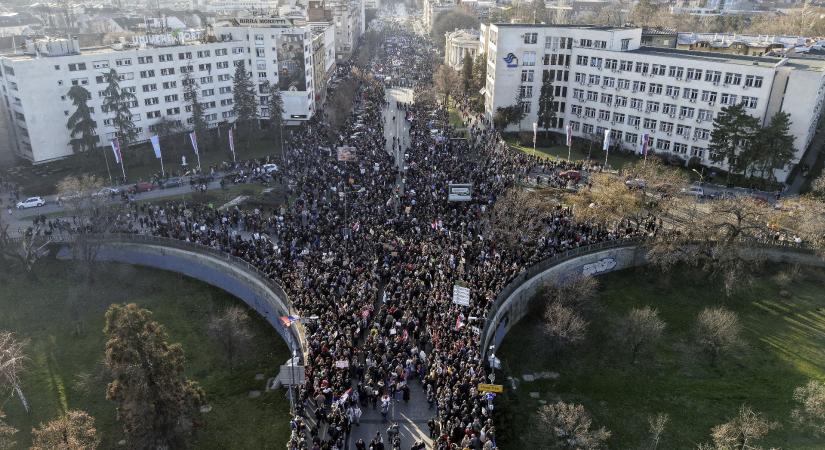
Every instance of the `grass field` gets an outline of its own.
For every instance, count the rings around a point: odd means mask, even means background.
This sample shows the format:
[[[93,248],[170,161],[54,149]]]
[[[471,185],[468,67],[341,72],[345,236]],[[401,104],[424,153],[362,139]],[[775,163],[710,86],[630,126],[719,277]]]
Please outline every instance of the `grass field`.
[[[647,418],[660,412],[670,414],[670,421],[659,448],[676,449],[695,448],[697,443],[709,440],[710,429],[735,415],[740,405],[746,403],[783,426],[771,433],[763,444],[788,449],[825,449],[825,441],[794,429],[789,420],[793,390],[811,378],[825,379],[825,270],[805,269],[803,278],[782,287],[775,272],[766,273],[747,291],[725,302],[717,286],[698,275],[675,274],[672,278],[639,269],[610,274],[600,278],[603,284],[600,300],[603,308],[589,324],[587,342],[556,361],[536,357],[536,343],[539,338],[538,321],[527,319],[511,332],[498,353],[510,374],[520,378],[523,374],[544,371],[558,372],[559,379],[520,383],[516,392],[502,400],[506,425],[512,429],[500,443],[507,449],[528,449],[513,440],[520,433],[536,432],[527,426],[529,415],[539,407],[538,400],[529,397],[529,392],[539,392],[542,400],[550,402],[560,399],[584,404],[593,415],[596,424],[611,429],[610,448],[625,449],[638,448],[647,436]],[[697,314],[703,307],[722,303],[739,314],[747,347],[740,356],[722,362],[714,367],[705,359],[691,351],[692,328]],[[640,364],[630,365],[626,354],[613,344],[612,333],[617,319],[632,307],[654,305],[667,324],[664,341]],[[790,295],[785,298],[779,294],[783,289]]]
[[[526,146],[519,144],[514,134],[505,139],[512,147],[529,154],[541,157],[553,159],[562,159],[566,160],[568,156],[568,148],[563,145],[537,146],[535,150],[530,146]],[[619,169],[630,163],[639,160],[639,157],[622,152],[613,152],[608,155],[608,165],[614,169]],[[588,157],[588,148],[582,149],[574,145],[570,153],[571,159],[575,161],[586,160]],[[590,152],[590,158],[598,163],[603,164],[605,159],[605,152],[600,149],[597,145],[594,145]]]
[[[65,409],[82,409],[95,417],[97,427],[103,438],[101,448],[114,448],[121,437],[120,427],[115,418],[115,405],[105,399],[106,380],[100,371],[105,341],[103,333],[104,313],[109,304],[133,302],[152,311],[156,320],[166,326],[171,341],[182,343],[186,356],[187,375],[201,383],[213,411],[201,416],[203,424],[192,441],[192,449],[245,449],[282,448],[288,437],[288,404],[283,391],[264,392],[265,381],[254,380],[256,373],[263,373],[267,378],[275,375],[279,367],[289,356],[287,347],[265,321],[250,311],[255,336],[246,359],[231,372],[226,368],[219,348],[204,334],[209,315],[241,301],[220,290],[177,274],[111,263],[101,267],[97,280],[90,288],[76,276],[68,262],[42,261],[37,269],[37,281],[15,273],[0,273],[0,329],[13,331],[21,338],[31,339],[26,351],[30,359],[23,377],[23,390],[31,406],[31,412],[26,414],[17,398],[10,398],[2,404],[10,424],[21,431],[16,436],[19,448],[29,448],[31,428],[51,419]],[[251,390],[262,390],[262,397],[251,399],[248,395]]]

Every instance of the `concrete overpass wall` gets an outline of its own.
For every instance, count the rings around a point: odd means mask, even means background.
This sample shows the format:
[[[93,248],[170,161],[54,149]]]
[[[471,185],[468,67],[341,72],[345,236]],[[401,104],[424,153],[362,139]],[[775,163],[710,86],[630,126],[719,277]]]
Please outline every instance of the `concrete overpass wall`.
[[[503,289],[488,314],[482,334],[481,349],[482,355],[486,358],[492,345],[498,348],[508,333],[529,311],[530,304],[540,288],[548,283],[554,284],[574,276],[583,274],[594,276],[647,264],[646,251],[637,240],[623,240],[603,243],[577,249],[547,259],[526,270]],[[797,247],[781,245],[753,246],[743,250],[745,257],[760,257],[770,262],[825,267],[825,260],[813,252]]]
[[[307,346],[302,323],[296,322],[289,327],[284,326],[279,317],[295,313],[288,298],[282,289],[259,270],[241,259],[208,247],[176,240],[138,236],[121,236],[102,239],[97,256],[97,262],[110,261],[138,265],[176,272],[199,280],[219,288],[242,300],[270,323],[292,350],[297,350],[303,362]],[[75,259],[69,242],[58,243],[57,257],[61,259]]]

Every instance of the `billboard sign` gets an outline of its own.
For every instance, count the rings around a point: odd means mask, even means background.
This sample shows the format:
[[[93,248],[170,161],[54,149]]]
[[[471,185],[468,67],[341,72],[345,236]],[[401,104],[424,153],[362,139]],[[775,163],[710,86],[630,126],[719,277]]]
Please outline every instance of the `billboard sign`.
[[[279,36],[277,40],[277,52],[279,79],[279,90],[284,91],[306,91],[307,87],[304,57],[304,33],[284,33]]]
[[[472,184],[466,184],[450,183],[448,186],[448,201],[470,201],[472,198]]]

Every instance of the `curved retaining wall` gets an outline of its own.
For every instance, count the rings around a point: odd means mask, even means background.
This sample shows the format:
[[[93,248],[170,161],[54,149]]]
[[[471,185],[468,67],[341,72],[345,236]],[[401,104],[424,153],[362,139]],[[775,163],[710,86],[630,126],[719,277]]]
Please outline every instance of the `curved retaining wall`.
[[[294,313],[292,306],[282,288],[267,277],[264,273],[241,259],[211,248],[177,240],[135,235],[125,235],[101,238],[96,259],[99,262],[110,261],[145,266],[180,273],[219,288],[242,300],[270,323],[287,344],[292,351],[298,350],[302,362],[307,348],[303,327],[300,322],[295,322],[289,327],[284,326],[279,317]],[[55,242],[58,247],[56,255],[60,259],[75,259],[70,242]]]
[[[486,360],[491,346],[498,348],[510,329],[528,313],[531,301],[542,286],[548,283],[554,284],[576,275],[599,275],[628,268],[646,265],[646,250],[640,244],[640,240],[623,240],[602,243],[569,251],[544,260],[526,270],[504,288],[497,298],[488,314],[482,336],[480,351]],[[750,254],[758,253],[767,260],[776,263],[794,263],[803,265],[825,267],[825,261],[813,252],[797,247],[781,245],[768,245],[749,248],[745,251]]]

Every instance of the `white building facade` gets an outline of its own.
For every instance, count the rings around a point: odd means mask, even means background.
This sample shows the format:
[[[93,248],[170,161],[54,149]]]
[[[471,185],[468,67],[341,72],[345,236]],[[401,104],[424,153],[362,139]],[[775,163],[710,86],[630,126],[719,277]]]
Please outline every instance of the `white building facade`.
[[[445,34],[445,50],[444,63],[456,70],[462,70],[465,55],[469,54],[474,62],[480,45],[480,34],[478,30],[456,30]]]
[[[794,164],[802,157],[814,134],[825,92],[825,64],[815,60],[794,60],[697,52],[639,46],[642,29],[627,28],[499,24],[482,29],[482,48],[488,60],[487,81],[484,91],[486,115],[491,118],[497,109],[520,102],[527,115],[522,124],[523,129],[531,129],[531,124],[537,120],[538,101],[544,78],[552,80],[557,114],[555,130],[562,133],[569,123],[575,136],[598,139],[609,129],[611,146],[633,151],[639,149],[646,135],[650,151],[727,169],[726,162],[713,164],[708,148],[714,118],[725,106],[744,103],[747,112],[765,125],[778,110],[791,114],[791,133],[796,137]],[[789,167],[774,173],[781,182],[787,175]]]
[[[218,27],[210,38],[168,45],[168,38],[149,38],[150,44],[124,45],[81,50],[75,41],[53,41],[53,50],[47,55],[48,45],[37,45],[44,50],[35,55],[0,55],[0,105],[7,110],[12,146],[18,156],[36,163],[62,158],[73,154],[66,123],[75,108],[66,94],[73,85],[84,86],[91,94],[90,102],[101,145],[106,146],[115,136],[115,129],[111,124],[111,115],[103,110],[106,73],[115,68],[122,80],[120,85],[134,93],[136,100],[132,106],[133,120],[139,132],[135,143],[146,141],[155,131],[153,126],[163,119],[179,122],[184,128],[191,128],[190,106],[184,97],[183,72],[190,72],[199,87],[199,100],[203,105],[209,126],[233,122],[233,81],[236,65],[243,62],[256,88],[261,119],[268,117],[265,82],[277,85],[282,92],[285,123],[296,123],[310,119],[315,112],[313,70],[312,35],[308,26],[295,27],[280,20],[265,24]]]

